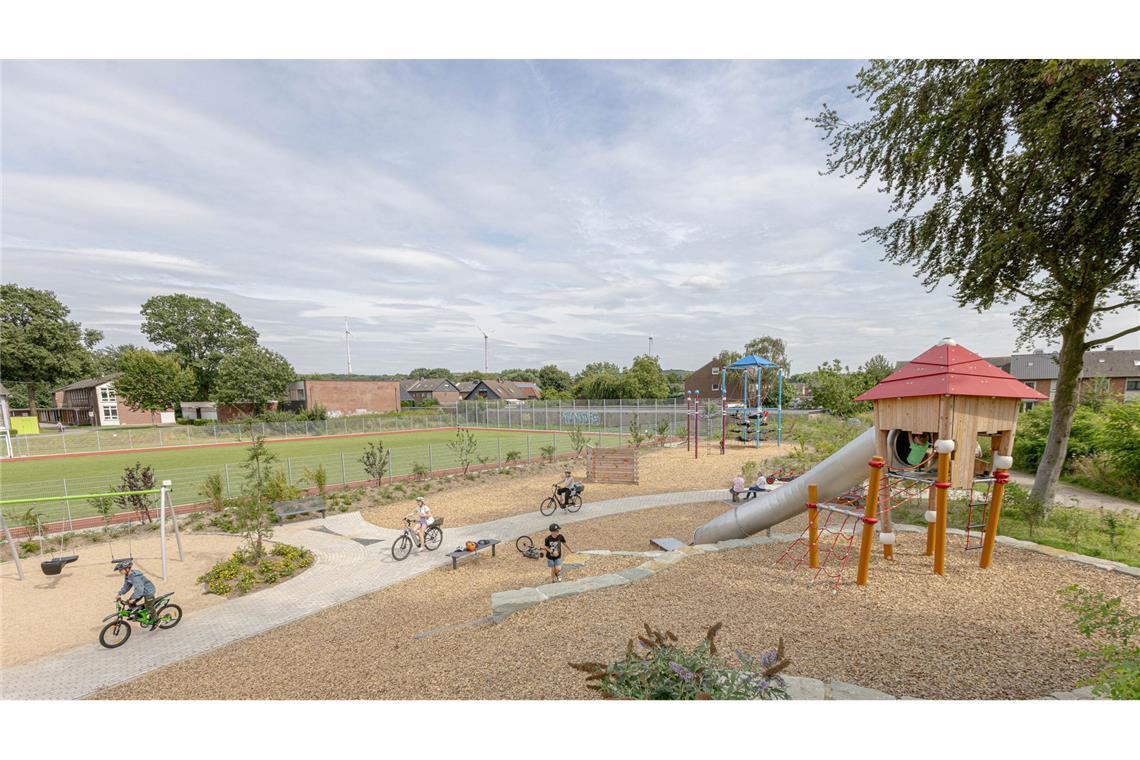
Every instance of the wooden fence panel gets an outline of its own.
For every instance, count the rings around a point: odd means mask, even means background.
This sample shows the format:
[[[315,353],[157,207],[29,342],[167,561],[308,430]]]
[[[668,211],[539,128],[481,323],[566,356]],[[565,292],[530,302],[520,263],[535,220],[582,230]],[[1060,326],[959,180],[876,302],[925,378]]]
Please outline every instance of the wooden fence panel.
[[[588,478],[590,482],[601,483],[614,483],[639,484],[637,450],[631,447],[616,447],[614,448],[593,448],[589,449],[588,466]]]

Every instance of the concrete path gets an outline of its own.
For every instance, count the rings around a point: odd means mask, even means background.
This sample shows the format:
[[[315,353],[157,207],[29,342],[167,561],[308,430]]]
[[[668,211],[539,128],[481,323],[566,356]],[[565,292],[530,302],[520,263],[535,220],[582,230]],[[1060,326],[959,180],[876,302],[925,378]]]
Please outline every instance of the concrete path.
[[[1084,488],[1064,483],[1059,481],[1055,489],[1054,501],[1061,506],[1068,507],[1075,506],[1082,509],[1097,510],[1102,508],[1106,510],[1118,512],[1128,510],[1140,512],[1140,503],[1121,498],[1103,494]],[[1033,487],[1034,475],[1014,471],[1010,473],[1012,481],[1028,489]]]
[[[359,512],[334,515],[326,519],[293,523],[276,531],[275,539],[312,550],[318,558],[314,566],[294,580],[187,615],[185,620],[173,630],[149,632],[136,627],[130,640],[118,650],[106,650],[94,642],[46,659],[0,670],[0,699],[75,699],[133,679],[151,671],[267,631],[381,589],[451,562],[445,553],[468,539],[487,538],[503,540],[511,552],[516,536],[541,531],[552,521],[566,524],[649,508],[715,501],[723,495],[723,489],[628,497],[586,504],[576,515],[559,510],[554,517],[544,517],[536,511],[466,527],[444,526],[444,543],[437,552],[413,554],[401,563],[391,557],[391,543],[400,531],[380,528],[364,520]]]

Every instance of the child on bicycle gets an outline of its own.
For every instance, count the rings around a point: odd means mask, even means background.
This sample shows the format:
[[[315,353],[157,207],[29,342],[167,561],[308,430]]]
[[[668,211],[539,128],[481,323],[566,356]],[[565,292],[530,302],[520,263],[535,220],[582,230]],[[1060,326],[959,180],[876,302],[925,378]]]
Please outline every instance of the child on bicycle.
[[[549,527],[550,534],[544,540],[548,568],[550,568],[550,583],[560,582],[561,567],[563,562],[563,548],[569,548],[565,538],[560,532],[560,526],[556,523],[552,523]]]
[[[156,591],[154,584],[140,571],[133,568],[133,560],[129,559],[116,561],[114,566],[115,570],[123,575],[124,581],[116,597],[116,601],[123,601],[131,608],[137,610],[141,602],[148,614],[153,626],[157,621],[157,617],[154,607],[154,602]],[[129,599],[123,600],[123,596],[129,589],[132,593]]]
[[[417,551],[421,551],[424,546],[426,531],[431,519],[431,510],[426,504],[424,497],[419,496],[415,498],[417,503],[416,510],[405,517],[406,519],[415,521],[418,542]]]

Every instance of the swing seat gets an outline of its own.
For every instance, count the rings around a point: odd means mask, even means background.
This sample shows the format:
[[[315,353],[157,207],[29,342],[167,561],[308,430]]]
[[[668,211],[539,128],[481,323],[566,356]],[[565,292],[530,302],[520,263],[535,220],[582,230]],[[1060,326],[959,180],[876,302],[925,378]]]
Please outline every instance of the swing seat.
[[[78,555],[71,555],[73,556],[60,557],[40,562],[41,570],[44,575],[59,575],[63,567],[68,564],[78,560]]]

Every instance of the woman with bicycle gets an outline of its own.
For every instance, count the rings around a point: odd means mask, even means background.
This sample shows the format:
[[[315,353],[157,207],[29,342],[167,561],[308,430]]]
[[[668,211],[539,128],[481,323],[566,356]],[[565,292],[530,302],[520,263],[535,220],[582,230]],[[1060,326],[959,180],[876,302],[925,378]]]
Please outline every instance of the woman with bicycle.
[[[417,551],[421,551],[424,547],[425,535],[428,526],[431,520],[431,510],[426,504],[424,497],[418,495],[416,498],[417,505],[415,511],[404,518],[415,522],[418,541]]]

